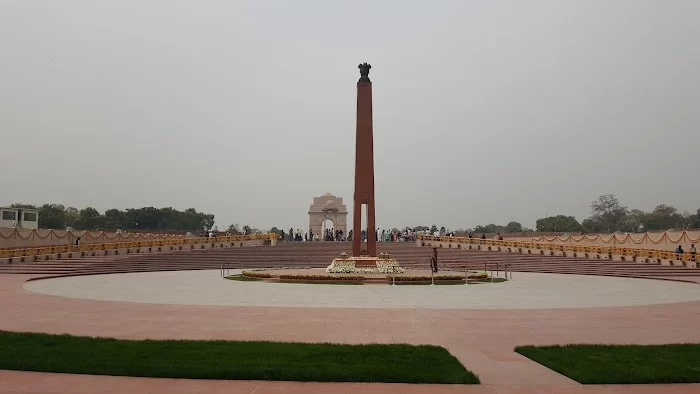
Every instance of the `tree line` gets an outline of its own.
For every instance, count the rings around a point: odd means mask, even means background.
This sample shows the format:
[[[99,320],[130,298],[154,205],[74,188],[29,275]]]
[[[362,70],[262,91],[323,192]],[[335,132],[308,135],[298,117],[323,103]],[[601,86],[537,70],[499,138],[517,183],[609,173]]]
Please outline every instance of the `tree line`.
[[[39,220],[39,228],[46,229],[65,229],[69,227],[78,230],[132,230],[136,229],[145,230],[176,230],[199,231],[212,228],[214,224],[214,215],[200,212],[193,208],[182,211],[169,207],[159,208],[152,207],[130,208],[125,210],[115,209],[109,209],[102,213],[92,207],[87,207],[79,210],[73,207],[66,207],[60,204],[45,204],[38,206],[27,204],[11,204],[12,208],[29,208],[40,209]]]
[[[524,227],[516,221],[512,221],[505,225],[489,224],[451,231],[444,226],[438,227],[437,225],[427,226],[405,227],[417,231],[430,231],[431,234],[439,231],[442,234],[454,233],[461,234],[472,232],[476,234],[491,233],[544,232],[572,232],[595,233],[632,232],[658,231],[673,229],[700,229],[700,209],[695,213],[681,212],[671,205],[662,204],[657,206],[650,212],[645,212],[639,209],[631,209],[621,204],[615,195],[608,194],[601,196],[590,204],[591,215],[587,218],[580,222],[573,216],[560,214],[537,219],[535,230]]]
[[[700,208],[696,213],[680,212],[673,206],[664,204],[658,205],[650,212],[629,208],[621,204],[615,195],[609,194],[601,196],[590,204],[591,216],[579,222],[575,217],[561,214],[537,219],[535,230],[524,227],[514,220],[505,225],[490,224],[452,231],[443,226],[406,226],[402,230],[463,234],[471,232],[478,234],[487,233],[548,232],[575,232],[592,233],[637,232],[682,229],[700,228]],[[147,207],[122,210],[116,209],[109,209],[102,213],[91,207],[79,209],[58,204],[46,204],[39,206],[24,204],[12,204],[11,207],[40,209],[39,220],[39,228],[48,229],[63,229],[70,227],[79,230],[127,230],[131,229],[152,230],[176,230],[199,231],[209,228],[218,233],[218,229],[214,224],[214,215],[200,212],[193,208],[182,211],[169,207],[161,208]],[[231,234],[254,234],[262,231],[247,225],[231,224],[226,231]],[[269,231],[278,234],[284,231],[282,227],[273,227]],[[400,231],[397,227],[390,231]]]

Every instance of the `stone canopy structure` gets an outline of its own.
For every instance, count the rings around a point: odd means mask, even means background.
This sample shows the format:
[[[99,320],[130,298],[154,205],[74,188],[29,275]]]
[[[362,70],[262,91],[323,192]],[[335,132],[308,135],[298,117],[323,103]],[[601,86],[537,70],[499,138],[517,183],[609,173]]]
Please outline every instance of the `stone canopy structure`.
[[[327,193],[319,197],[314,197],[309,209],[309,229],[314,235],[318,234],[323,240],[323,221],[328,220],[333,221],[333,228],[336,230],[342,230],[347,236],[347,218],[348,212],[346,207],[343,203],[343,199],[330,193]]]

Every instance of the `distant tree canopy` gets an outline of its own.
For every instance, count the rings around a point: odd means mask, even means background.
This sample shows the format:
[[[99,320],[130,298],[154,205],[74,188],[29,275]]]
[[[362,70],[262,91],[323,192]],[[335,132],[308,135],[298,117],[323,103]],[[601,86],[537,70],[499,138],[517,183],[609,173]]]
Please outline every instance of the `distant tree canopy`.
[[[572,216],[559,215],[538,219],[536,222],[536,231],[541,232],[580,232],[582,228],[581,224]]]
[[[590,204],[591,216],[580,222],[573,216],[563,215],[563,214],[541,218],[536,221],[536,232],[593,232],[598,233],[656,231],[672,229],[700,229],[700,208],[696,213],[680,212],[673,206],[662,204],[655,207],[653,211],[647,212],[637,209],[629,209],[621,203],[615,195],[607,194],[601,196]],[[454,232],[460,234],[472,232],[476,234],[487,233],[509,233],[530,232],[534,230],[526,228],[516,221],[511,221],[506,226],[495,224],[480,225],[466,229],[460,228]],[[425,226],[407,227],[420,232],[430,230],[431,235],[437,231],[451,233],[449,229],[434,224],[430,227]]]
[[[46,204],[39,206],[17,203],[10,206],[17,208],[37,208],[41,210],[39,216],[39,227],[46,229],[62,229],[69,227],[79,230],[113,230],[122,229],[165,230],[181,230],[194,231],[213,228],[215,215],[198,212],[193,207],[181,212],[170,207],[162,208],[146,207],[135,209],[108,209],[102,214],[94,208],[87,207],[80,210],[59,204]],[[664,204],[658,205],[650,212],[628,208],[620,203],[615,195],[607,194],[601,196],[590,204],[591,216],[579,223],[574,216],[560,215],[541,218],[536,221],[536,232],[597,232],[601,233],[651,231],[678,229],[700,228],[700,208],[696,213],[680,212],[673,206]],[[513,233],[534,231],[522,226],[519,222],[511,221],[505,226],[496,224],[478,225],[471,229],[459,229],[455,233]],[[403,227],[414,231],[448,234],[453,232],[446,227],[434,225],[428,226]],[[261,231],[248,225],[231,224],[226,231],[232,234],[251,234]],[[283,234],[282,227],[273,227],[269,232]]]
[[[561,215],[537,220],[537,231],[546,231],[570,232],[577,231],[602,233],[623,232],[657,231],[662,230],[700,228],[700,209],[694,214],[686,212],[682,213],[672,206],[663,204],[656,206],[653,211],[647,212],[637,209],[631,209],[621,204],[615,195],[610,194],[601,196],[591,203],[591,216],[583,220],[579,227],[574,217]]]
[[[94,208],[89,207],[79,210],[72,207],[67,208],[60,204],[45,204],[39,207],[26,204],[13,204],[12,207],[36,208],[40,209],[39,220],[39,228],[50,229],[63,229],[70,227],[79,230],[115,230],[119,229],[170,230],[187,230],[192,231],[212,228],[214,224],[214,215],[197,212],[193,207],[181,212],[169,207],[163,208],[145,207],[137,209],[130,208],[125,210],[109,209],[102,214]]]

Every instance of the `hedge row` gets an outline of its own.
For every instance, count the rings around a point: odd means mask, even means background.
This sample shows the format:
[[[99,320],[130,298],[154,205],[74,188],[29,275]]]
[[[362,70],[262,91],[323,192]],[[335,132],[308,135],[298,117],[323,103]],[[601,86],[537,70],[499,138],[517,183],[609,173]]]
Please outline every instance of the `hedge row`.
[[[244,276],[256,278],[272,278],[272,275],[268,273],[264,272],[248,271],[243,271],[242,274]]]
[[[338,280],[343,281],[361,281],[366,278],[362,276],[341,276],[319,275],[296,275],[288,274],[286,275],[281,275],[278,277],[282,280],[297,280],[320,281],[334,281]]]
[[[397,282],[430,281],[433,279],[436,281],[464,281],[464,276],[458,275],[441,275],[432,277],[428,276],[395,276],[397,277],[387,276],[388,281],[394,280]]]

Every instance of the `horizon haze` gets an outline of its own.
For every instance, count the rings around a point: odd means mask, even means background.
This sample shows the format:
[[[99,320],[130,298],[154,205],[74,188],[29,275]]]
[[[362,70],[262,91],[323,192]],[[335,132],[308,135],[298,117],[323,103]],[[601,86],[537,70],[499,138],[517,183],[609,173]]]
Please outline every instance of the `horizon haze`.
[[[0,205],[54,203],[95,209],[154,207],[192,208],[215,215],[220,230],[235,222],[257,228],[306,228],[311,199],[330,191],[352,209],[357,65],[366,61],[372,65],[377,226],[383,228],[436,224],[453,229],[516,221],[533,229],[538,218],[563,214],[582,220],[590,215],[590,202],[604,194],[615,194],[623,205],[648,211],[663,203],[691,213],[700,208],[697,169],[700,141],[700,2],[691,0],[491,1],[375,2],[363,0],[337,2],[313,1],[104,1],[70,0],[55,2],[5,0],[0,3],[0,139],[5,167]]]

